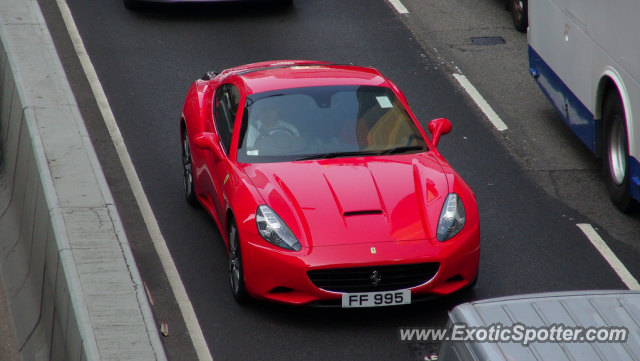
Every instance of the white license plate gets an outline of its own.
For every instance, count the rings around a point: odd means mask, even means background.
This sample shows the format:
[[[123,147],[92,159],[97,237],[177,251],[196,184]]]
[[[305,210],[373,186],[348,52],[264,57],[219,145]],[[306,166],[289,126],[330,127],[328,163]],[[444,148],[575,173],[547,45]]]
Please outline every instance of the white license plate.
[[[411,290],[398,290],[396,291],[360,293],[351,293],[342,295],[342,308],[363,307],[375,307],[396,305],[407,304],[411,303]]]

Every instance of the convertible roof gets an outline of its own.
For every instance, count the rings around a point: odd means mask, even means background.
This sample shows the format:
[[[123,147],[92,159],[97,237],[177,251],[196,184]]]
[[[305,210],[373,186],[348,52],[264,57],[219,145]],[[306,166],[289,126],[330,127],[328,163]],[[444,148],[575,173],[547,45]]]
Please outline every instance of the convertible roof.
[[[372,68],[350,65],[342,65],[323,62],[303,61],[277,61],[279,62],[258,63],[232,69],[229,71],[241,77],[246,84],[249,94],[280,89],[315,86],[344,85],[388,86],[386,79],[376,70]]]

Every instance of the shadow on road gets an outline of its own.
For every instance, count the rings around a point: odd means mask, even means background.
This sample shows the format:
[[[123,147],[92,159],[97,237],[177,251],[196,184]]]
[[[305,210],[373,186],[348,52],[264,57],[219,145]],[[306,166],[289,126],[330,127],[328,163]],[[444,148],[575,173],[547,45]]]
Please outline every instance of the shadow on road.
[[[293,15],[296,11],[296,3],[288,5],[270,1],[257,1],[253,2],[194,2],[172,3],[140,2],[139,8],[129,11],[136,16],[145,17],[171,18],[179,20],[196,18],[205,19],[220,19],[229,20],[232,18],[257,17],[255,16],[264,17],[287,15]]]

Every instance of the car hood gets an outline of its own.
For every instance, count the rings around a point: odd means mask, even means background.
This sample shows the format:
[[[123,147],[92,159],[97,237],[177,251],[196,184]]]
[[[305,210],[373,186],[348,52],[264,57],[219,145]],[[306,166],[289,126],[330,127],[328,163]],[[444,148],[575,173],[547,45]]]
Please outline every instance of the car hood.
[[[325,246],[345,244],[435,239],[438,220],[444,200],[448,193],[447,179],[440,164],[431,153],[423,153],[380,157],[343,158],[282,163],[246,164],[244,169],[263,199],[287,224],[300,240],[303,246]]]

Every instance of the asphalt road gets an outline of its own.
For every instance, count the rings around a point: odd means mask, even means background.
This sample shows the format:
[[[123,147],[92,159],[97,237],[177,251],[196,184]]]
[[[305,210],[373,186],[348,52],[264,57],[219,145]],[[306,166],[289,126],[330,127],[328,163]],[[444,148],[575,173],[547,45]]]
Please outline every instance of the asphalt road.
[[[461,71],[469,79],[510,129],[501,133],[499,138],[530,177],[551,195],[592,220],[618,241],[640,249],[640,212],[625,214],[618,211],[610,201],[607,188],[603,180],[602,160],[595,158],[589,149],[575,136],[543,94],[529,72],[527,35],[514,30],[510,11],[505,11],[504,0],[402,0],[410,12],[401,18],[432,57],[440,60],[447,68]],[[471,37],[498,36],[505,40],[504,44],[489,46],[472,45]]]
[[[139,176],[198,317],[211,353],[216,360],[300,360],[348,359],[353,360],[406,360],[418,358],[422,349],[398,342],[397,327],[444,325],[447,311],[461,302],[498,296],[548,291],[592,289],[626,289],[620,279],[575,224],[594,222],[549,194],[529,176],[493,128],[450,75],[450,71],[425,46],[385,0],[296,0],[291,8],[221,4],[152,6],[137,12],[126,11],[120,0],[96,1],[68,0],[79,31],[103,86]],[[401,88],[424,127],[431,118],[446,117],[453,122],[453,132],[442,138],[439,149],[475,191],[480,209],[482,233],[482,252],[479,281],[475,289],[447,298],[403,307],[357,310],[288,307],[258,301],[242,307],[233,302],[229,288],[225,247],[213,222],[202,209],[190,208],[183,199],[178,124],[184,96],[191,82],[209,70],[218,70],[246,63],[280,59],[308,59],[375,66]],[[171,335],[164,339],[170,359],[193,359],[193,353],[172,297],[120,167],[69,42],[53,0],[40,0],[94,143],[123,218],[142,276],[156,299],[154,311],[158,320],[170,320]],[[638,250],[601,232],[605,240],[637,279],[640,275]]]

